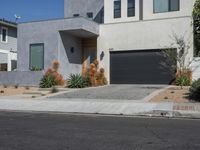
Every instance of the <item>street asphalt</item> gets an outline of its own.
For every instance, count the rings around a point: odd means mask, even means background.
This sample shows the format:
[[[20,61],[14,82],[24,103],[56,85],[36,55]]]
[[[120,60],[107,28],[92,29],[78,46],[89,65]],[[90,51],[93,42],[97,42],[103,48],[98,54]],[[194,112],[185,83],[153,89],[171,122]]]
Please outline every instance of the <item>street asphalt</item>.
[[[75,91],[68,92],[64,94],[58,95],[51,98],[73,98],[92,99],[106,99],[125,100],[141,100],[156,91],[164,88],[167,85],[110,85],[106,86],[93,88],[88,88]]]
[[[146,118],[116,117],[110,116],[94,116],[72,115],[62,114],[22,113],[0,112],[0,150],[199,150],[200,148],[200,127],[199,129],[200,120],[182,120],[160,119],[156,118],[152,119]]]

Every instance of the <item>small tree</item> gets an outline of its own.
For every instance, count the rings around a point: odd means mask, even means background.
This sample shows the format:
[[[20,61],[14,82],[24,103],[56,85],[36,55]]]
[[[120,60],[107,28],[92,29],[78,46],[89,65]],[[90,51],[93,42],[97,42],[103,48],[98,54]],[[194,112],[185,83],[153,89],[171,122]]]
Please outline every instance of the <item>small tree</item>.
[[[170,47],[172,47],[163,51],[166,58],[168,58],[176,65],[170,66],[174,69],[172,70],[176,70],[176,84],[181,86],[181,88],[184,86],[190,85],[192,79],[191,78],[191,72],[189,68],[190,65],[192,61],[190,62],[186,62],[187,56],[189,52],[190,46],[190,42],[186,42],[184,36],[177,36],[175,33],[173,36],[173,42]],[[167,65],[169,65],[165,63],[168,61],[165,61],[164,64]],[[172,49],[176,49],[178,51],[176,51]],[[189,41],[188,39],[187,41]]]
[[[98,72],[98,65],[99,64],[98,60],[94,60],[93,63],[90,64],[90,67],[88,71],[89,71],[88,73],[90,81],[92,86],[100,86],[107,85],[107,80],[105,76],[105,70],[102,68],[101,67]]]
[[[189,52],[190,47],[190,43],[185,40],[184,36],[177,36],[175,33],[172,38],[174,42],[172,43],[170,47],[172,48],[169,48],[165,50],[164,49],[164,54],[174,62],[177,62],[177,65],[171,67],[176,70],[181,72],[179,73],[185,73],[183,72],[189,69],[190,62],[188,63],[186,63],[186,59]],[[175,51],[172,50],[175,49],[177,50],[177,54]]]
[[[193,11],[193,15],[194,27],[194,39],[195,47],[194,56],[200,56],[200,0],[196,0]]]

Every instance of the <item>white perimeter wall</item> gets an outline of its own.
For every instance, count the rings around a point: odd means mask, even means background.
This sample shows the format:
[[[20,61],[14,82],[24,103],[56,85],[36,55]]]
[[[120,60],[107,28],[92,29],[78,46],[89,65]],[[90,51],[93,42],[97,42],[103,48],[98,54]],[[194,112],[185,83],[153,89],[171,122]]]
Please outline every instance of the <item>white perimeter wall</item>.
[[[192,62],[190,67],[191,67],[193,74],[192,73],[193,79],[194,80],[196,80],[200,78],[200,57],[196,58],[194,58]]]

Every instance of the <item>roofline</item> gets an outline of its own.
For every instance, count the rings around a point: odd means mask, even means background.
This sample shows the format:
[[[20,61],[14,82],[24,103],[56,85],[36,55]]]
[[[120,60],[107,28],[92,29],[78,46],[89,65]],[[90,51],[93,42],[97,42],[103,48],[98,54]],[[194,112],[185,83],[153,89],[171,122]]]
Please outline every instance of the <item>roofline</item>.
[[[40,22],[53,21],[67,19],[65,18],[55,18],[53,19],[44,19],[31,21],[23,22],[17,23],[20,24],[33,23]]]
[[[0,24],[1,24],[12,27],[17,28],[17,23],[12,22],[2,19],[0,19]]]
[[[19,25],[22,24],[34,23],[41,22],[54,21],[62,20],[71,19],[79,18],[83,18],[89,21],[91,21],[97,24],[99,24],[94,21],[82,16],[77,16],[79,17],[75,17],[61,18],[47,19],[41,20],[31,21],[18,23]]]

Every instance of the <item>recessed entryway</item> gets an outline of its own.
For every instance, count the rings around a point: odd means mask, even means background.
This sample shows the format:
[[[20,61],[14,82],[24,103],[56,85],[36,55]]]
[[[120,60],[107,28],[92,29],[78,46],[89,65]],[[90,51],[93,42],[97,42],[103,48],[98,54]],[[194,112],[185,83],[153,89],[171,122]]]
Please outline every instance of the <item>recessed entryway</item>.
[[[83,48],[82,53],[82,73],[83,75],[87,75],[87,72],[90,65],[97,57],[97,39],[95,38],[88,38],[86,39],[82,39],[82,50]]]

